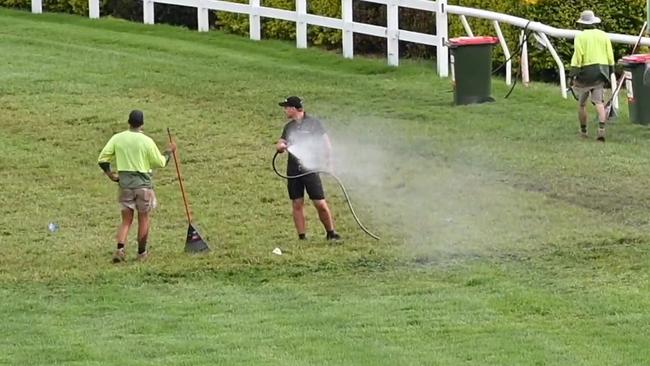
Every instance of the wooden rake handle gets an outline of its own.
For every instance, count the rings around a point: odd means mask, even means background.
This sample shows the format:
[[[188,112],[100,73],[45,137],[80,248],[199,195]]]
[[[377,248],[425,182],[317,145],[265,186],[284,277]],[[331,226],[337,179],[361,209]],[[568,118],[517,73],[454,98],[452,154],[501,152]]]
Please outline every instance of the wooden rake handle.
[[[172,151],[173,156],[177,175],[184,204],[186,214],[189,225],[192,221],[188,203],[182,177],[181,176],[178,159],[177,156],[176,151]],[[170,144],[174,142],[169,128],[167,128],[168,135]]]

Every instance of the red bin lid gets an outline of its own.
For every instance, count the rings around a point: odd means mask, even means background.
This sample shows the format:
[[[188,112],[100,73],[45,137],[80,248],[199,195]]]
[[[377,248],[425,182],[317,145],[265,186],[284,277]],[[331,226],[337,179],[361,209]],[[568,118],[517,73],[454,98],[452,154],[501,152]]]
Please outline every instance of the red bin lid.
[[[622,61],[629,64],[640,63],[650,63],[650,54],[632,54],[634,55],[623,56]]]
[[[487,36],[480,36],[476,37],[463,37],[451,38],[449,41],[450,45],[454,46],[475,45],[491,44],[495,44],[499,42],[497,37]]]

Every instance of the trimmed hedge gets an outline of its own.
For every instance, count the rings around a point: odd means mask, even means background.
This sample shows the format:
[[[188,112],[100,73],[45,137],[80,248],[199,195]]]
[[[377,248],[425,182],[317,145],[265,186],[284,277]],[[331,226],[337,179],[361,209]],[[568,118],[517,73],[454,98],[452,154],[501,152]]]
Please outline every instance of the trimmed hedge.
[[[484,9],[517,16],[561,28],[575,29],[580,12],[585,9],[591,9],[603,20],[601,28],[608,32],[628,34],[638,34],[645,17],[645,0],[623,0],[616,2],[599,2],[595,4],[590,0],[450,0],[448,4]],[[548,50],[536,47],[536,41],[531,37],[529,41],[529,65],[532,76],[544,79],[557,80],[557,67]],[[401,29],[433,34],[435,33],[435,15],[429,12],[400,7],[399,22]],[[354,12],[354,21],[382,26],[386,26],[386,5],[355,0],[353,4]],[[378,37],[354,34],[355,53],[386,55],[386,40]],[[270,20],[263,20],[263,38],[295,39],[295,25],[290,22]],[[312,44],[333,48],[340,48],[340,31],[310,27],[309,40]],[[219,13],[217,27],[238,34],[248,34],[248,16]],[[340,0],[315,0],[308,3],[309,13],[340,17]],[[435,58],[435,47],[404,42],[400,42],[400,56],[406,57]],[[505,24],[500,24],[511,53],[516,51],[519,45],[519,36],[521,29]],[[564,63],[568,66],[572,53],[572,40],[550,39]],[[468,20],[475,35],[496,35],[492,22],[474,18]],[[449,38],[466,35],[459,18],[454,15],[449,15]],[[264,6],[294,10],[294,2],[290,0],[266,0]],[[630,52],[631,46],[614,44],[614,51],[617,59]],[[495,47],[494,64],[501,64],[505,59],[500,47]]]
[[[600,29],[610,32],[637,35],[645,18],[646,0],[624,0],[605,2],[596,2],[589,0],[449,0],[449,4],[484,9],[517,16],[561,28],[576,28],[575,22],[582,10],[591,8],[603,21]],[[161,4],[155,4],[155,22],[197,28],[196,10],[192,8]],[[401,29],[435,34],[435,14],[414,9],[400,8],[399,22]],[[102,0],[101,5],[101,14],[142,22],[142,0]],[[532,76],[547,79],[556,79],[556,66],[549,52],[535,47],[536,42],[530,38],[530,69]],[[354,22],[386,26],[386,6],[358,0],[353,0]],[[235,34],[248,35],[249,29],[248,15],[223,12],[210,12],[210,21],[215,27]],[[309,44],[331,49],[341,48],[342,31],[316,26],[308,26],[308,40]],[[295,40],[295,23],[286,21],[262,18],[262,38]],[[88,0],[43,0],[44,11],[88,15]],[[355,34],[354,39],[355,53],[386,55],[386,42],[384,38]],[[341,0],[310,0],[308,4],[308,13],[337,18],[341,16]],[[435,58],[435,47],[400,41],[400,56],[405,57]],[[564,63],[568,65],[572,52],[572,44],[570,40],[550,39]],[[517,50],[520,29],[502,23],[502,30],[512,53]],[[468,19],[475,35],[495,35],[491,22],[479,19]],[[295,0],[262,0],[262,6],[291,10],[295,9]],[[449,37],[465,35],[460,19],[454,15],[449,15]],[[31,0],[0,0],[0,6],[27,9],[31,7]],[[614,44],[614,52],[617,59],[630,52],[631,46]],[[505,61],[500,47],[496,47],[494,54],[495,65]],[[233,0],[244,4],[248,0]]]
[[[78,14],[88,14],[88,0],[43,0],[43,7],[44,11]],[[26,9],[31,9],[31,0],[0,0],[0,6],[13,8]]]
[[[645,12],[646,0],[623,0],[608,2],[598,2],[583,0],[566,1],[562,0],[450,0],[449,3],[469,7],[481,8],[509,14],[539,22],[558,28],[576,29],[576,22],[582,10],[591,9],[602,21],[600,28],[606,32],[638,35],[645,18]],[[536,42],[531,38],[529,42],[529,65],[532,75],[546,79],[550,78],[557,80],[557,67],[548,50],[535,47]],[[572,40],[557,39],[549,37],[555,49],[566,66],[570,63],[573,47]],[[475,35],[496,35],[492,24],[476,19],[468,19]],[[520,29],[506,25],[502,25],[502,30],[507,40],[511,52],[517,49]],[[466,35],[458,18],[450,14],[450,36]],[[614,44],[615,60],[631,52],[632,45]],[[500,47],[496,47],[494,63],[501,63],[504,59]]]
[[[193,29],[197,29],[197,13],[195,8],[155,3],[155,23],[183,26]],[[143,5],[141,0],[100,0],[100,14],[103,16],[110,16],[139,22],[143,22]],[[43,10],[47,12],[55,12],[75,14],[84,16],[88,16],[88,0],[43,0]],[[5,7],[23,9],[27,10],[31,8],[31,0],[0,0],[0,6]],[[214,20],[214,15],[210,14],[211,19]]]
[[[276,39],[295,40],[296,36],[296,28],[295,23],[287,21],[267,18],[262,18],[261,23],[262,39]],[[338,30],[316,26],[307,25],[307,36],[309,44],[323,47],[329,49],[340,47],[342,38],[342,32]],[[223,12],[216,12],[216,27],[228,32],[241,35],[249,36],[249,16],[245,14],[239,14]],[[308,9],[308,13],[318,15],[335,18],[341,18],[341,2],[338,0],[314,0],[307,3]],[[289,10],[295,11],[295,1],[291,0],[261,0],[260,6]],[[230,0],[239,3],[248,3],[248,0]]]

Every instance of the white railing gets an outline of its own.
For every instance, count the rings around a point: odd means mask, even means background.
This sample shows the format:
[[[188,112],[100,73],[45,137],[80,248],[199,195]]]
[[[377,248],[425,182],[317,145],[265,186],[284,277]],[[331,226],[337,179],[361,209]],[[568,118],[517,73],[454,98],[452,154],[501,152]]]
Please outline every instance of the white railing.
[[[153,6],[154,2],[196,7],[198,11],[198,31],[208,31],[207,9],[219,11],[226,11],[249,15],[249,27],[250,38],[254,40],[260,40],[261,17],[280,19],[296,23],[296,47],[301,48],[307,48],[307,24],[337,29],[343,32],[342,42],[343,56],[347,58],[353,58],[353,34],[357,33],[386,38],[388,64],[394,66],[399,65],[399,40],[434,46],[437,48],[437,57],[444,60],[448,60],[448,51],[446,39],[448,21],[445,10],[446,0],[440,0],[436,2],[424,0],[365,0],[371,2],[387,5],[387,27],[354,22],[352,0],[342,0],[342,19],[326,17],[307,13],[307,5],[306,0],[296,0],[296,11],[272,8],[260,6],[259,0],[249,0],[249,4],[244,4],[218,0],[144,0],[144,24],[154,24]],[[399,29],[398,22],[398,7],[407,7],[435,12],[438,25],[437,32],[443,36],[414,32]],[[438,63],[438,74],[444,77],[448,75],[448,62]]]
[[[523,18],[508,15],[479,9],[470,8],[459,6],[449,5],[447,10],[449,14],[459,15],[467,33],[471,36],[471,29],[464,18],[467,17],[474,17],[483,19],[492,20],[498,35],[505,55],[507,49],[498,29],[498,22],[509,24],[533,32],[535,38],[540,45],[548,49],[557,65],[560,81],[561,92],[563,97],[567,98],[566,78],[564,65],[548,37],[551,36],[556,38],[573,39],[580,31],[576,30],[555,28],[538,22],[533,22]],[[521,69],[522,80],[526,85],[529,81],[528,68],[527,40],[520,34],[521,50]],[[611,41],[615,43],[635,44],[637,40],[637,36],[612,33],[607,33]],[[650,38],[644,36],[641,41],[641,45],[650,45]],[[506,64],[506,82],[508,79],[510,66]],[[612,84],[616,83],[615,76],[612,74]],[[617,104],[617,98],[613,102]]]
[[[143,0],[143,23],[154,24],[154,3],[160,3],[193,7],[197,9],[198,31],[205,32],[209,30],[209,10],[224,11],[249,15],[249,33],[252,40],[261,40],[261,17],[280,19],[296,23],[296,48],[307,48],[307,24],[342,30],[342,53],[345,58],[353,58],[353,34],[358,33],[387,39],[387,63],[396,67],[399,63],[399,41],[407,41],[436,47],[437,72],[440,77],[447,77],[449,72],[448,29],[448,14],[458,15],[467,35],[474,36],[467,17],[491,20],[506,60],[506,84],[511,85],[512,66],[510,60],[510,52],[500,27],[501,22],[532,32],[538,43],[548,49],[558,67],[562,96],[566,98],[566,82],[564,65],[548,37],[572,39],[580,32],[576,30],[555,28],[538,22],[533,22],[523,18],[484,10],[451,5],[447,5],[447,0],[361,0],[387,5],[387,23],[386,27],[354,22],[352,0],[341,0],[342,8],[342,18],[331,18],[307,13],[307,0],[296,0],[295,11],[260,6],[260,0],[249,0],[248,4],[237,3],[220,0]],[[436,18],[436,34],[421,33],[399,29],[399,7],[423,10],[434,13]],[[519,37],[521,56],[521,77],[525,85],[529,82],[527,40],[522,30]],[[638,40],[636,36],[611,33],[607,34],[614,43],[634,44]],[[89,18],[100,18],[99,0],[89,0]],[[42,0],[32,0],[32,13],[42,13]],[[650,46],[650,38],[642,37],[641,45]]]

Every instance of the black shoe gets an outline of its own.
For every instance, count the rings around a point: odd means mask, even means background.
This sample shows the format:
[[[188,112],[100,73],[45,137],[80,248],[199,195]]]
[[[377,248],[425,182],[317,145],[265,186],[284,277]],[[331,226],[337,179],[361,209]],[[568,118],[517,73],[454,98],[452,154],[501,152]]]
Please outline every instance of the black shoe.
[[[342,240],[341,236],[337,233],[335,232],[331,234],[327,234],[326,239],[328,241],[338,241]]]

